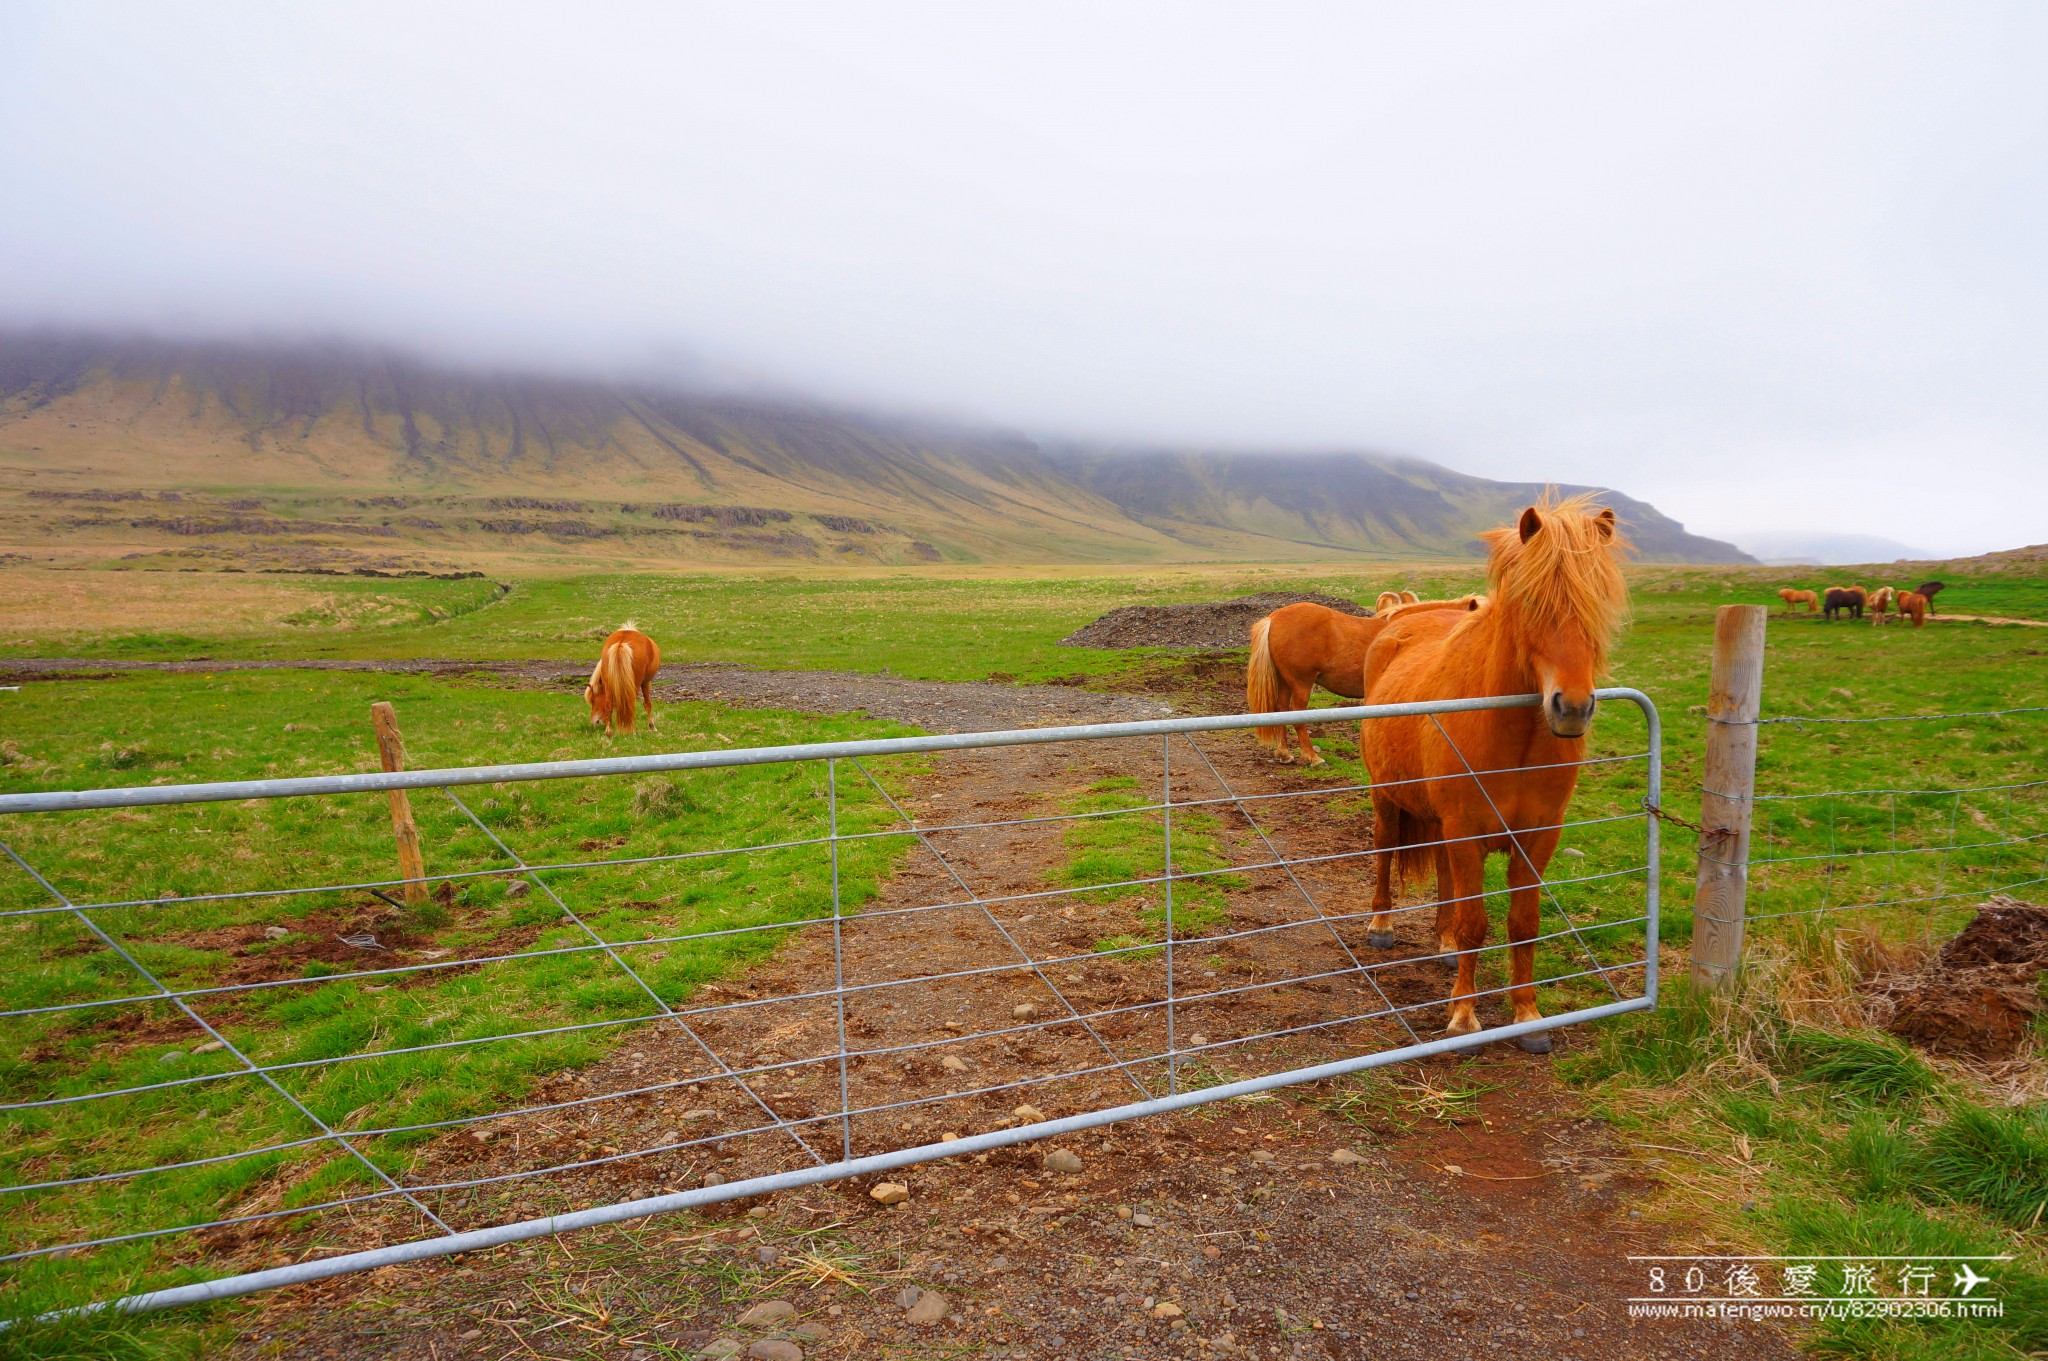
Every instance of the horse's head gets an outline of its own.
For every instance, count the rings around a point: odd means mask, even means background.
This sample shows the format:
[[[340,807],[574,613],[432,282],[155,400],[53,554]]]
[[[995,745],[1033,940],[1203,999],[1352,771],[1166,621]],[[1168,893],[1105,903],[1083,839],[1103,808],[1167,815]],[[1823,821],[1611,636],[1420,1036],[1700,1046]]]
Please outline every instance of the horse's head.
[[[1611,640],[1628,603],[1619,561],[1627,549],[1612,509],[1591,510],[1590,497],[1579,496],[1560,501],[1549,496],[1523,511],[1516,526],[1488,531],[1490,592],[1526,676],[1542,696],[1542,714],[1552,734],[1560,738],[1582,738],[1591,726],[1595,706],[1594,691],[1605,670]]]

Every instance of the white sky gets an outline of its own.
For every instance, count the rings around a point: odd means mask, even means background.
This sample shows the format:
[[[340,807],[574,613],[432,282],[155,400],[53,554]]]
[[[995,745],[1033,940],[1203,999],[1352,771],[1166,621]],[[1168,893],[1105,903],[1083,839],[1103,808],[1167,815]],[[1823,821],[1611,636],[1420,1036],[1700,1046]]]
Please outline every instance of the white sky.
[[[1415,454],[1484,476],[1612,483],[1712,535],[1857,531],[1955,553],[2048,541],[2048,7],[2037,3],[1265,5],[1016,4],[434,5],[0,3],[0,319],[360,335],[452,357],[767,380],[829,397],[1075,435],[1255,449],[1352,447]]]

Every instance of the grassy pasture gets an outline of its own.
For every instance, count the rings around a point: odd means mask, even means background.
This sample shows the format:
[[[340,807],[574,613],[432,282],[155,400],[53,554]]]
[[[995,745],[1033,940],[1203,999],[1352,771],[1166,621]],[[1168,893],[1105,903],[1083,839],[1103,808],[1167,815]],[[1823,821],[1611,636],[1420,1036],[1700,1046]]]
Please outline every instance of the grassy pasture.
[[[2029,1196],[2048,1193],[2033,1114],[2007,1112],[1976,1075],[1898,1052],[1855,1020],[1834,929],[1853,926],[1896,946],[1945,937],[1990,888],[2018,881],[2048,824],[2038,789],[1984,795],[1890,794],[1763,804],[1757,853],[1791,858],[1758,876],[1758,910],[1791,911],[1938,894],[1932,903],[1759,922],[1751,988],[1734,1002],[1673,1001],[1654,1017],[1613,1026],[1569,1074],[1644,1141],[1711,1151],[1715,1177],[1678,1185],[1671,1202],[1697,1240],[1766,1251],[2015,1250],[2009,1315],[2048,1286]],[[1163,659],[1053,646],[1104,609],[1294,586],[1368,597],[1392,584],[1444,595],[1477,587],[1477,567],[1227,568],[1021,578],[909,573],[811,580],[769,574],[477,581],[192,577],[186,607],[159,590],[143,628],[122,623],[121,594],[140,573],[93,574],[88,608],[0,614],[0,651],[19,657],[580,657],[626,615],[657,634],[670,660],[879,671],[939,680],[1073,677],[1126,685]],[[574,695],[463,680],[280,671],[130,676],[0,692],[0,790],[216,779],[370,768],[367,703],[397,702],[414,767],[602,753]],[[99,917],[172,986],[202,986],[250,963],[221,944],[231,927],[281,926],[284,937],[242,949],[288,957],[339,920],[387,910],[367,894],[235,899],[152,909],[156,897],[349,878],[388,859],[388,819],[381,797],[7,820],[0,833],[68,894],[141,901]],[[386,989],[307,957],[303,983],[201,1008],[254,1057],[290,1060],[644,1013],[644,996],[584,955],[564,955]],[[2048,703],[2048,630],[1942,623],[1918,631],[1773,616],[1764,695],[1767,715],[1814,719],[1991,709]],[[805,771],[761,769],[636,782],[568,782],[465,793],[469,805],[529,861],[649,854],[780,838],[824,808]],[[2048,714],[1934,724],[1772,725],[1761,734],[1759,793],[1960,788],[2040,779]],[[94,1103],[8,1115],[0,1172],[9,1182],[79,1175],[300,1136],[303,1122],[230,1079],[162,1090],[118,1120]],[[1616,681],[1651,693],[1665,718],[1666,805],[1694,818],[1713,608],[1859,573],[1649,568],[1634,573],[1635,619],[1616,656]],[[826,867],[816,851],[550,877],[606,940],[813,914]],[[612,1042],[604,1031],[315,1069],[298,1089],[323,1117],[361,1127],[455,1118],[512,1100],[544,1074],[587,1062]],[[107,1232],[204,1218],[264,1193],[280,1208],[361,1190],[369,1174],[316,1148],[152,1178],[143,1205],[129,1183],[16,1200],[0,1233],[12,1248],[88,1224]],[[0,1079],[10,1101],[230,1068],[222,1054],[195,1054],[184,1022],[156,1015],[129,1032],[62,1017],[8,1019]],[[491,878],[462,881],[454,900],[379,925],[413,950],[546,949],[583,940],[538,891],[516,900]],[[0,959],[15,1007],[129,994],[134,982],[66,916],[0,916]],[[196,1256],[140,1245],[10,1267],[0,1313],[198,1275]],[[892,731],[872,722],[677,705],[627,748],[760,744]],[[1840,1355],[2004,1355],[2048,1345],[2022,1318],[1998,1327],[1844,1326],[1823,1340]],[[764,948],[759,936],[641,949],[631,958],[672,1001]],[[2048,576],[1950,574],[1943,612],[2048,618]],[[1155,832],[1136,818],[1103,820],[1070,845],[1073,873],[1156,872]],[[508,862],[443,798],[415,799],[433,872],[499,868]],[[201,1352],[232,1306],[127,1325],[139,1355]],[[1662,885],[1668,965],[1690,934],[1691,838],[1668,828]],[[1640,821],[1575,830],[1571,875],[1623,869],[1640,855]],[[1589,770],[1573,817],[1631,813],[1644,794],[1641,765]],[[1557,890],[1580,927],[1639,914],[1641,897],[1594,882]],[[1641,752],[1644,729],[1627,705],[1610,707],[1596,726],[1595,755]],[[843,861],[850,906],[870,891],[896,843],[865,843]],[[43,907],[42,891],[11,867],[0,868],[0,912]],[[221,580],[281,591],[243,608],[207,610],[205,592]],[[1361,779],[1353,745],[1338,732],[1321,737],[1331,782]],[[848,782],[842,825],[881,826],[888,814]],[[402,1169],[416,1135],[365,1141],[380,1165]],[[1617,928],[1589,936],[1609,959],[1634,954],[1640,939]],[[1580,968],[1570,941],[1544,947],[1539,977]],[[1830,1066],[1816,1033],[1877,1045]],[[1598,1000],[1598,980],[1579,980],[1546,1006]],[[1207,829],[1191,821],[1176,860],[1203,854]],[[1192,889],[1184,907],[1222,912],[1226,880],[1211,901]],[[1133,792],[1100,787],[1089,806],[1115,808]]]

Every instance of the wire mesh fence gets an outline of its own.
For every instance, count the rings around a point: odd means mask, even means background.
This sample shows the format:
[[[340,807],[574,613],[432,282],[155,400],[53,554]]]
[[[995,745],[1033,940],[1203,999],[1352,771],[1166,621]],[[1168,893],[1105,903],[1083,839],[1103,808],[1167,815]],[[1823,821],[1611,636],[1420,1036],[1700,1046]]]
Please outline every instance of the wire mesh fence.
[[[1642,1008],[1655,1003],[1660,747],[1655,710],[1639,691],[1601,691],[1642,711],[1624,749],[1588,760],[1534,941],[1543,1020],[1440,1036],[1451,976],[1437,957],[1433,896],[1398,906],[1395,949],[1372,948],[1369,786],[1277,780],[1211,735],[1276,722],[1267,714],[446,770],[0,796],[0,929],[16,937],[0,1009],[7,1028],[0,1259],[19,1290],[158,1307],[903,1167]],[[434,791],[417,806],[436,871],[412,886],[375,874],[382,790]],[[1284,722],[1346,722],[1535,704],[1530,696],[1282,714]],[[1504,1011],[1506,941],[1496,929],[1481,952],[1481,1010]],[[230,824],[283,848],[269,860]]]
[[[2048,734],[2048,705],[1981,711],[1859,718],[1781,717],[1759,720],[1773,731],[1774,745],[1759,756],[1759,785],[1817,761],[1810,745],[1852,743],[1846,757],[1897,750],[1885,738],[1901,724],[1916,725],[1946,748],[1940,762],[1888,760],[1888,767],[1916,770],[1932,763],[1935,780],[1907,785],[1882,781],[1814,791],[1777,790],[1754,794],[1747,919],[1752,924],[1853,914],[1905,913],[1929,936],[1937,932],[1946,912],[1971,908],[1995,894],[2029,894],[2048,881],[2048,780],[2040,777],[2041,754]]]

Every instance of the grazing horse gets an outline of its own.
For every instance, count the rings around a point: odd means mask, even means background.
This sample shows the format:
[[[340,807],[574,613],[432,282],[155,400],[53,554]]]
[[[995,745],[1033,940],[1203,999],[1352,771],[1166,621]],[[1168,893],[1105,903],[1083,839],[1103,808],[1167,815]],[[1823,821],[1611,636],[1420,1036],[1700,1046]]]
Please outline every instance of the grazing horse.
[[[1863,617],[1866,596],[1864,590],[1859,586],[1827,588],[1823,600],[1823,620],[1832,621],[1838,612],[1847,612],[1853,619]]]
[[[1897,604],[1899,612],[1902,616],[1910,619],[1915,629],[1924,627],[1927,616],[1931,611],[1931,602],[1924,593],[1912,592],[1900,592],[1897,597]]]
[[[1927,613],[1934,613],[1934,597],[1945,588],[1945,583],[1938,580],[1930,580],[1919,585],[1914,593],[1923,597],[1926,602]]]
[[[1561,501],[1548,493],[1512,526],[1486,531],[1490,588],[1486,604],[1474,612],[1402,612],[1391,619],[1366,655],[1365,701],[1375,704],[1540,692],[1541,706],[1370,720],[1361,724],[1361,754],[1371,772],[1379,871],[1368,938],[1375,947],[1391,947],[1395,881],[1435,870],[1438,879],[1437,946],[1458,965],[1447,1029],[1461,1035],[1481,1029],[1475,1007],[1477,953],[1488,935],[1482,871],[1488,854],[1508,854],[1511,999],[1517,1023],[1540,1017],[1533,977],[1542,875],[1557,847],[1564,810],[1574,790],[1595,705],[1593,692],[1628,602],[1620,561],[1627,548],[1611,509],[1594,510],[1586,494]],[[1518,1041],[1529,1052],[1549,1052],[1549,1038],[1533,1034]]]
[[[605,640],[599,659],[583,694],[591,709],[591,723],[604,725],[608,735],[618,732],[630,733],[635,726],[636,698],[645,703],[648,726],[655,726],[650,682],[660,668],[660,652],[655,642],[628,622]]]
[[[1796,607],[1803,604],[1810,614],[1819,608],[1819,599],[1814,591],[1789,588],[1779,590],[1778,595],[1785,605],[1787,614],[1794,612]]]
[[[1247,713],[1267,713],[1306,709],[1315,685],[1343,697],[1357,700],[1363,693],[1362,673],[1366,650],[1391,618],[1418,610],[1477,609],[1477,598],[1393,605],[1370,617],[1354,616],[1307,601],[1286,606],[1253,623],[1250,630],[1251,651],[1246,678]],[[1292,762],[1284,727],[1255,727],[1253,735],[1283,763]],[[1307,724],[1295,727],[1302,763],[1312,766],[1326,764],[1313,746]]]
[[[1897,594],[1892,587],[1885,586],[1878,588],[1869,594],[1868,603],[1873,625],[1884,625],[1887,621],[1888,615],[1894,605]]]

